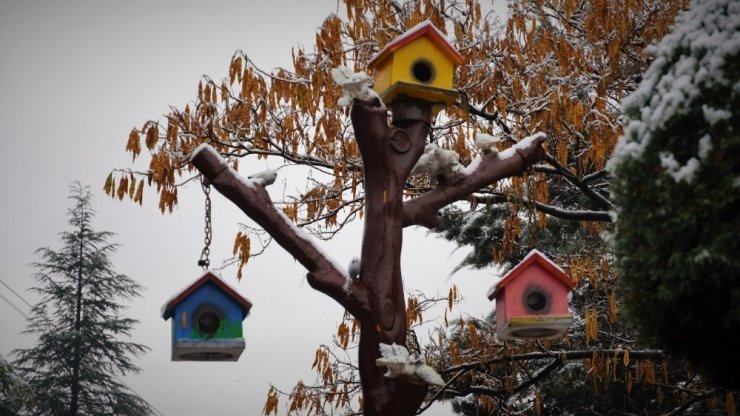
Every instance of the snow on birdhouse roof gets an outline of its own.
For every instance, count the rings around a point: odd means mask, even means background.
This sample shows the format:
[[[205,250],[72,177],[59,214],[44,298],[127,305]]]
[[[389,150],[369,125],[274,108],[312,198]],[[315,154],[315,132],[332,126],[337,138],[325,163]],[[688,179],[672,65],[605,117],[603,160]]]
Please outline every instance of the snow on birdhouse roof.
[[[383,60],[390,54],[402,47],[423,36],[429,37],[455,64],[460,66],[465,60],[449,41],[443,33],[433,25],[431,21],[425,20],[402,34],[389,43],[372,58],[368,63],[368,67],[372,67]]]
[[[204,274],[175,294],[161,307],[161,316],[166,320],[172,316],[174,308],[207,282],[211,282],[240,304],[244,310],[245,315],[251,309],[252,305],[250,301],[240,295],[234,287],[222,280],[210,271],[206,271]]]
[[[536,263],[543,267],[550,275],[556,278],[564,284],[569,290],[574,287],[574,283],[561,267],[546,257],[543,253],[536,249],[532,249],[523,260],[512,269],[504,275],[502,279],[495,285],[490,288],[487,294],[489,300],[493,300],[496,296],[505,286],[533,264]]]

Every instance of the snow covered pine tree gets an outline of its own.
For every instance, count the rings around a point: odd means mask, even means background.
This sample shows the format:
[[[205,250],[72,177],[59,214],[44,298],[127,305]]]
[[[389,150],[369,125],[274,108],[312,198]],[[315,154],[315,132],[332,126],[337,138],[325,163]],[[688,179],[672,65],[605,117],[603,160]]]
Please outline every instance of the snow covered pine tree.
[[[618,217],[614,242],[621,276],[620,285],[625,308],[644,339],[656,338],[663,347],[676,354],[687,358],[716,381],[730,388],[739,388],[740,348],[740,275],[740,210],[740,122],[737,116],[740,111],[740,2],[732,0],[692,1],[689,11],[680,16],[673,31],[651,50],[655,57],[639,88],[625,100],[626,126],[610,166],[615,176],[612,189]]]

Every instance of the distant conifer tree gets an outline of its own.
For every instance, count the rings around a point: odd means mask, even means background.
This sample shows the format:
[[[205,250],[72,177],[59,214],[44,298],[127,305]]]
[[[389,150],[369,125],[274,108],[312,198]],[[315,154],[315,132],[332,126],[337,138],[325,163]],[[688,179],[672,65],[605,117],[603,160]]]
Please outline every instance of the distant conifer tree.
[[[16,368],[37,394],[37,404],[30,414],[39,415],[148,415],[153,413],[149,404],[127,387],[117,376],[141,371],[131,360],[149,350],[144,345],[123,341],[120,337],[128,337],[137,321],[124,316],[125,306],[120,302],[140,296],[141,286],[127,276],[116,273],[110,259],[117,246],[108,242],[113,233],[94,231],[91,223],[95,213],[91,206],[91,195],[87,187],[75,182],[71,187],[71,199],[75,204],[68,212],[70,231],[61,232],[62,248],[56,251],[45,247],[36,251],[41,260],[33,264],[38,271],[35,275],[39,285],[33,289],[42,299],[32,310],[25,333],[37,335],[39,339],[34,347],[14,351]]]

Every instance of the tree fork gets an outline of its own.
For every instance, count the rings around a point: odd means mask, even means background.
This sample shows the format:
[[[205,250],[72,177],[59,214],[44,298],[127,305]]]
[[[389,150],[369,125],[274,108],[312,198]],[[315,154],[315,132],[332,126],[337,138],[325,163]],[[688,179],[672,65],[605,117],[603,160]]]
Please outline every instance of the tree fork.
[[[208,146],[202,146],[193,153],[191,162],[213,185],[216,189],[268,232],[274,239],[308,270],[308,282],[315,289],[330,296],[349,311],[361,324],[358,362],[363,393],[363,414],[367,416],[412,416],[420,407],[428,390],[426,386],[384,376],[384,370],[376,365],[381,343],[405,345],[407,328],[400,260],[403,228],[410,225],[422,225],[432,228],[438,223],[438,210],[500,179],[520,174],[545,156],[541,146],[545,136],[541,134],[524,144],[515,146],[513,158],[501,159],[494,153],[486,154],[475,168],[411,201],[403,203],[403,187],[413,167],[423,153],[431,119],[431,104],[406,98],[394,104],[393,126],[389,126],[386,111],[377,99],[367,101],[354,100],[351,117],[363,163],[365,195],[365,212],[360,279],[350,279],[346,271],[337,269],[333,262],[274,205],[264,187],[241,179],[217,152]]]

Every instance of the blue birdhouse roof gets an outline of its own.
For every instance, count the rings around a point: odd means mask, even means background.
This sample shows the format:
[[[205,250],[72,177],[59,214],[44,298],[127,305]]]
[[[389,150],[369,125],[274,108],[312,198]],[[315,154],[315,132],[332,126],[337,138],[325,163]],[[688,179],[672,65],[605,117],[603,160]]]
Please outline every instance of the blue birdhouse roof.
[[[213,284],[236,302],[242,309],[242,318],[245,318],[252,306],[251,302],[242,296],[231,286],[219,278],[213,273],[208,271],[192,283],[171,297],[162,307],[161,312],[163,319],[167,320],[172,316],[176,307],[204,285],[209,282]]]

